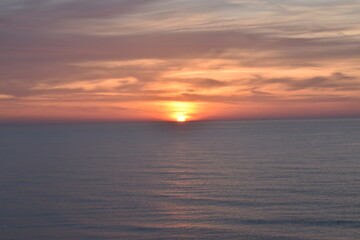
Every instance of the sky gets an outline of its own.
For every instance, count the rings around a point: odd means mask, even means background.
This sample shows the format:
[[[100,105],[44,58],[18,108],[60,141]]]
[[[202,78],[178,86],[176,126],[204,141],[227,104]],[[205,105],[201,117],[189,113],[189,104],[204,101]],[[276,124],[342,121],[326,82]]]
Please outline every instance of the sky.
[[[360,116],[360,1],[354,0],[101,0],[0,0],[0,122],[79,121],[170,121],[180,117],[189,120],[251,119],[314,117],[335,117]]]

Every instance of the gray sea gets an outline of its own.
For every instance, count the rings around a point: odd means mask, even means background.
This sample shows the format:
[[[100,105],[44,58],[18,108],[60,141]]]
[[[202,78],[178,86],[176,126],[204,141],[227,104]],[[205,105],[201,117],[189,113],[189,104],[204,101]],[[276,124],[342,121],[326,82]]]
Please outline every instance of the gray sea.
[[[136,240],[178,240],[182,239],[203,240],[355,240],[360,239],[360,119],[324,120],[271,120],[263,121],[160,123],[55,124],[39,125],[0,125],[0,240],[98,240],[113,239]]]

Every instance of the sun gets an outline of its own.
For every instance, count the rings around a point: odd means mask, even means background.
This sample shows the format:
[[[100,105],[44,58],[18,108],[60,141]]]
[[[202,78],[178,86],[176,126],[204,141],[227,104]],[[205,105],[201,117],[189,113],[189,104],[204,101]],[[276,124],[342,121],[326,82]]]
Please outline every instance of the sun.
[[[166,103],[164,110],[166,110],[167,119],[171,121],[180,122],[187,122],[191,120],[192,122],[193,118],[193,117],[196,112],[196,107],[194,103],[190,102],[176,102],[172,101]]]
[[[178,116],[177,118],[177,122],[185,122],[186,121],[186,117],[184,116]]]

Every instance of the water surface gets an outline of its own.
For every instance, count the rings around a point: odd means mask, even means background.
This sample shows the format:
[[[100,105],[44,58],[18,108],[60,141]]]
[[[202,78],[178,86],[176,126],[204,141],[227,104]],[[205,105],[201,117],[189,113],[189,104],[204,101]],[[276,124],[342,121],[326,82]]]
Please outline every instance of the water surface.
[[[128,240],[173,239],[209,240],[228,239],[261,240],[356,240],[360,235],[360,119],[316,120],[156,123],[17,125],[0,125],[0,237],[5,240],[59,240],[124,239]]]

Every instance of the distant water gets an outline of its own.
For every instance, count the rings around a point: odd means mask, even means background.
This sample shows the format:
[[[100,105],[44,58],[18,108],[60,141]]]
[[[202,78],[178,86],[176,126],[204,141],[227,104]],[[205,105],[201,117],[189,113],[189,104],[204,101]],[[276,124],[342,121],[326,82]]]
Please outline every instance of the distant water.
[[[246,121],[234,122],[141,123],[37,125],[0,125],[0,240],[96,240],[113,239],[136,240],[176,240],[181,239],[202,240],[230,240],[355,240],[360,239],[360,119],[339,120]]]

